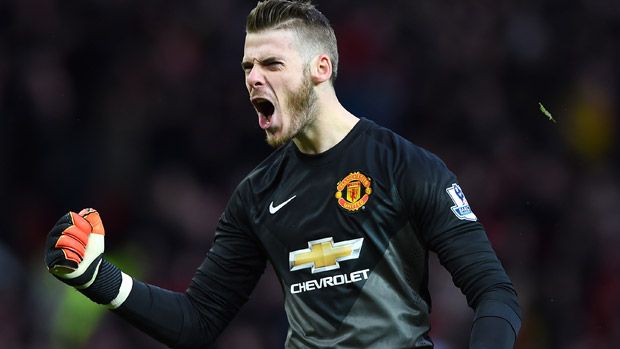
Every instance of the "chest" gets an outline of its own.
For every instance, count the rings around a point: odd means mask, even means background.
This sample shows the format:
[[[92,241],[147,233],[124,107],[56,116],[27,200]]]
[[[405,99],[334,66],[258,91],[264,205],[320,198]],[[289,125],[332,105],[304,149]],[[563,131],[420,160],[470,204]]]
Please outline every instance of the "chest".
[[[323,258],[322,262],[314,261],[315,267],[323,263],[325,268],[337,266],[336,259],[354,255],[362,242],[365,254],[373,250],[379,253],[385,249],[393,233],[403,226],[406,217],[398,193],[389,172],[379,166],[356,164],[335,164],[331,166],[301,168],[283,168],[270,187],[262,193],[253,220],[255,231],[270,258],[274,264],[293,265],[290,259],[298,255],[305,256],[311,259]]]

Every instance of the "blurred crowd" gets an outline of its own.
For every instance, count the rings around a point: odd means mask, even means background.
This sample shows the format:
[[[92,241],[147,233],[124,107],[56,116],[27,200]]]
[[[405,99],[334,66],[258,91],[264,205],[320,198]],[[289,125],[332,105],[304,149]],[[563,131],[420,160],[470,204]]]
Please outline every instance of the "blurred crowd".
[[[43,264],[43,243],[48,230],[65,211],[95,206],[101,213],[106,227],[106,255],[128,273],[150,283],[183,292],[210,245],[217,220],[238,182],[270,152],[245,91],[241,66],[245,17],[256,1],[0,0],[0,347],[9,349],[120,348],[164,348],[108,311],[51,278]],[[374,120],[439,155],[455,173],[516,287],[523,310],[523,325],[516,348],[620,349],[620,196],[618,130],[620,59],[620,2],[613,0],[538,0],[412,1],[314,0],[334,25],[342,57],[335,91],[352,113]],[[280,285],[269,267],[249,303],[219,338],[217,348],[282,348],[287,329]],[[433,256],[431,265],[432,335],[438,349],[465,348],[473,314],[447,274]]]

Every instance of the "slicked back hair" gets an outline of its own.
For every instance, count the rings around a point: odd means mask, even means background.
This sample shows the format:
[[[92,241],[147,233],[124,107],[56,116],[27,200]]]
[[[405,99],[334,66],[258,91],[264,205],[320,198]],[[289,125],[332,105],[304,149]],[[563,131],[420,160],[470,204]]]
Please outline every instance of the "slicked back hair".
[[[337,75],[338,59],[338,54],[337,43],[334,31],[326,17],[312,4],[310,0],[261,0],[249,14],[247,18],[246,29],[246,33],[257,33],[265,30],[288,29],[293,30],[297,35],[300,41],[307,45],[311,45],[314,52],[322,52],[327,53],[331,60],[332,64],[332,75],[330,80],[333,85]]]

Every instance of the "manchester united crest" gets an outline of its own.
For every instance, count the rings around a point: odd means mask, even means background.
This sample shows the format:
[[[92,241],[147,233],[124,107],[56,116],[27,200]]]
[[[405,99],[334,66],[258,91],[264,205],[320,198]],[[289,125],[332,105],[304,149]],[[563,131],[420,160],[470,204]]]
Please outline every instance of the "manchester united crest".
[[[358,171],[350,174],[337,183],[337,191],[335,194],[338,204],[345,209],[349,211],[356,211],[363,207],[367,202],[372,193],[371,182],[371,178]]]

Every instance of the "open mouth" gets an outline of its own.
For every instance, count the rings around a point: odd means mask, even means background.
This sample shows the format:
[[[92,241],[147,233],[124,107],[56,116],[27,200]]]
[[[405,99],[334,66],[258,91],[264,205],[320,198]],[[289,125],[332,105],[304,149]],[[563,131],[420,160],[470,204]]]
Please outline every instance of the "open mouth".
[[[275,110],[275,108],[273,104],[268,100],[263,98],[256,98],[252,100],[252,103],[257,112],[269,119],[273,114]]]
[[[273,103],[267,99],[258,97],[260,98],[253,98],[251,101],[258,114],[258,121],[259,125],[263,130],[267,130],[272,127],[272,117],[275,111],[275,107]]]

